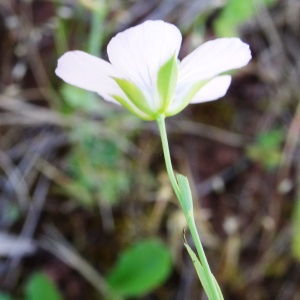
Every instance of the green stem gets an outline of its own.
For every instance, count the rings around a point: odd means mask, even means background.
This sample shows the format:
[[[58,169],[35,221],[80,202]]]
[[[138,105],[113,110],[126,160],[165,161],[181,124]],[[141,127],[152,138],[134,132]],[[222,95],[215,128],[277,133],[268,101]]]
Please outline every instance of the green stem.
[[[208,282],[210,290],[212,294],[212,300],[221,300],[212,274],[207,260],[205,254],[203,247],[200,240],[193,216],[189,214],[185,214],[186,220],[194,242],[201,264],[206,275],[207,282]],[[171,182],[172,186],[180,204],[181,204],[181,193],[173,169],[171,160],[165,123],[165,117],[166,116],[162,115],[157,118],[157,122],[161,138],[163,150],[166,166],[167,172]]]
[[[62,19],[62,18],[57,17],[57,27],[54,35],[56,52],[57,52],[57,56],[60,56],[68,50],[67,40],[68,40],[65,26],[64,22]],[[63,1],[60,0],[59,1],[55,1],[55,5],[57,10],[62,3],[61,2]]]
[[[91,21],[91,27],[88,42],[87,52],[93,55],[97,56],[101,50],[104,36],[104,29],[103,31],[104,25],[104,20],[106,13],[106,2],[103,0],[102,0],[95,2],[95,7],[92,12]]]
[[[166,130],[165,121],[165,117],[166,116],[162,115],[157,118],[157,122],[161,138],[163,150],[165,161],[167,172],[171,182],[171,184],[176,195],[179,200],[181,195],[179,187],[174,173],[170,156],[168,141]]]
[[[189,229],[191,233],[200,261],[206,275],[206,279],[207,279],[210,290],[212,293],[213,300],[220,300],[219,294],[217,290],[216,285],[214,281],[213,275],[211,272],[205,253],[201,242],[199,236],[194,219],[190,217],[186,216],[187,221]]]

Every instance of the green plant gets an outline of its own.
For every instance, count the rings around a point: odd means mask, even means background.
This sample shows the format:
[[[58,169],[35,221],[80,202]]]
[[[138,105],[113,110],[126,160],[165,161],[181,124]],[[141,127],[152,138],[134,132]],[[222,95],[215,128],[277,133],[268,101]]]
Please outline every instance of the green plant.
[[[32,274],[28,280],[25,287],[26,295],[26,300],[59,300],[63,299],[61,294],[55,285],[50,278],[43,273],[41,272],[37,272],[33,274]]]
[[[73,130],[71,138],[75,141],[68,158],[67,171],[73,180],[68,184],[64,185],[63,189],[76,199],[80,203],[85,206],[90,207],[99,201],[103,201],[110,204],[114,204],[119,200],[120,196],[128,191],[131,178],[126,169],[129,165],[129,160],[127,159],[117,143],[108,137],[103,137],[99,136],[98,132],[94,125],[87,123]]]
[[[12,300],[12,298],[9,294],[0,292],[0,300]]]
[[[129,297],[136,297],[144,295],[151,291],[163,283],[167,279],[170,274],[172,267],[171,254],[168,248],[161,242],[155,239],[150,239],[142,241],[135,244],[125,251],[121,253],[117,262],[110,272],[107,278],[107,281],[112,290],[119,295],[126,298]]]
[[[225,5],[220,14],[214,23],[214,28],[217,36],[221,37],[225,37],[238,36],[239,34],[239,27],[246,21],[250,19],[255,15],[256,11],[256,7],[255,2],[259,2],[255,0],[228,0],[227,4]],[[271,5],[275,3],[275,0],[261,0],[261,5]]]
[[[63,299],[62,295],[52,280],[43,272],[38,272],[32,273],[26,282],[25,281],[24,294],[25,294],[23,299],[28,300],[61,300]],[[17,299],[7,293],[0,292],[0,300],[10,300]]]
[[[267,132],[260,133],[257,137],[255,143],[247,147],[246,152],[249,157],[254,160],[260,163],[265,169],[270,170],[274,169],[279,165],[281,158],[282,153],[281,152],[281,145],[284,139],[283,131],[279,129],[275,129]]]
[[[135,115],[144,120],[156,120],[159,129],[167,171],[174,191],[183,210],[196,247],[199,260],[197,265],[192,257],[197,273],[203,271],[199,277],[209,299],[218,300],[224,299],[220,289],[210,269],[198,234],[193,214],[191,193],[187,178],[181,175],[176,176],[172,166],[164,118],[172,116],[180,112],[190,103],[198,103],[215,100],[224,96],[231,82],[231,75],[218,75],[227,71],[245,66],[251,58],[251,52],[248,45],[237,38],[225,39],[219,39],[205,43],[196,49],[180,62],[177,58],[182,38],[180,31],[173,25],[160,21],[147,21],[123,32],[112,38],[107,47],[110,63],[82,51],[71,51],[64,54],[58,61],[58,65],[55,71],[64,81],[76,86],[98,93],[105,99],[112,102],[117,102],[125,107]],[[202,269],[198,268],[199,264]]]

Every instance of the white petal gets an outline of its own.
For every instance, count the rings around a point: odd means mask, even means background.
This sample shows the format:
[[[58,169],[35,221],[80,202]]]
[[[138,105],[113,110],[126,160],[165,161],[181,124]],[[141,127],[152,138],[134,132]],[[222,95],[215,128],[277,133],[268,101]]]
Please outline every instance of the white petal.
[[[238,38],[222,38],[211,41],[208,41],[193,51],[193,52],[183,59],[180,65],[179,84],[183,84],[189,83],[192,81],[196,82],[203,79],[207,79],[215,76],[223,72],[245,66],[251,58],[251,53],[248,45],[244,43]]]
[[[158,100],[156,96],[156,81],[159,68],[169,59],[175,54],[177,56],[179,51],[182,37],[180,31],[174,25],[166,23],[162,21],[147,21],[142,24],[126,30],[116,35],[109,43],[107,49],[109,59],[114,67],[126,74],[126,77],[140,87],[146,95],[149,101],[153,101]],[[156,103],[152,103],[156,108]]]
[[[227,75],[222,75],[224,76],[218,76],[214,78],[205,85],[193,98],[190,103],[194,104],[195,103],[205,102],[215,100],[220,98],[224,96],[226,93],[230,85],[231,81],[231,76]]]
[[[111,76],[118,76],[113,67],[107,62],[101,59],[81,51],[72,51],[64,54],[58,61],[58,65],[55,71],[56,75],[63,79],[65,82],[90,91],[96,92],[107,100],[115,102],[110,95],[116,94],[124,97],[123,93]]]

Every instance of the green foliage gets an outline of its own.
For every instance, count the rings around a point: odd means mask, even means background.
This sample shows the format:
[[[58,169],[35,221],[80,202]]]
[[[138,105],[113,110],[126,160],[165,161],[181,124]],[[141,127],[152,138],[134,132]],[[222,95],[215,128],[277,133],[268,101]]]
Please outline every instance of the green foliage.
[[[88,43],[87,52],[93,55],[98,55],[103,43],[105,30],[105,19],[107,12],[106,0],[99,0],[97,1],[90,2],[86,1],[82,1],[82,3],[87,5],[88,3],[92,6],[90,7],[92,14],[91,25],[89,38]]]
[[[214,292],[211,288],[209,282],[210,277],[214,285],[213,289],[216,290],[220,300],[223,299],[222,293],[218,284],[213,274],[211,273],[208,275],[205,271],[198,258],[194,252],[188,244],[184,235],[184,244],[188,252],[196,270],[197,274],[205,292],[209,299],[215,299]],[[187,177],[177,173],[177,178],[178,184],[180,191],[180,203],[187,220],[190,229],[190,220],[194,221],[193,207],[193,203],[191,191]]]
[[[12,300],[11,296],[9,294],[0,292],[0,300]]]
[[[63,107],[63,111],[66,113],[71,113],[75,111],[79,111],[90,112],[99,111],[100,107],[99,103],[100,99],[95,95],[93,93],[89,92],[77,87],[73,86],[69,84],[62,84],[60,91],[61,94],[65,103]]]
[[[244,22],[250,19],[255,15],[256,9],[255,0],[228,0],[220,15],[214,24],[214,28],[217,36],[222,37],[233,37],[239,35],[238,30],[240,25]],[[275,0],[261,0],[261,5],[271,5],[275,3]]]
[[[74,181],[64,186],[64,189],[83,205],[89,207],[100,200],[112,204],[118,201],[121,194],[125,193],[129,190],[130,176],[126,170],[127,161],[116,141],[109,137],[107,138],[99,136],[99,133],[92,124],[87,123],[80,126],[74,130],[72,138],[76,140],[68,158],[68,171]]]
[[[188,252],[196,270],[197,274],[205,292],[208,297],[208,299],[215,299],[211,290],[209,284],[207,280],[207,277],[203,268],[199,260],[194,252],[191,248],[187,243],[185,240],[184,244]],[[213,274],[211,272],[210,275],[213,279],[217,293],[219,297],[218,299],[222,300],[224,299],[220,288]]]
[[[121,254],[116,264],[111,271],[107,279],[108,283],[113,290],[123,297],[135,297],[140,296],[149,292],[163,283],[168,277],[171,271],[172,265],[170,252],[166,246],[157,240],[146,240],[136,244]]]
[[[281,158],[281,144],[284,138],[283,131],[281,130],[274,130],[259,134],[255,143],[246,149],[247,155],[252,159],[262,164],[265,169],[269,170],[277,167],[280,162]]]
[[[101,117],[101,121],[96,126],[101,126],[109,128],[121,123],[119,119],[111,116],[117,113],[105,101],[101,100],[99,95],[71,85],[63,82],[60,87],[60,93],[63,101],[59,110],[66,115],[81,115],[83,122],[80,124],[76,124],[71,129],[69,134],[74,142],[68,156],[66,166],[68,175],[71,177],[71,181],[62,183],[63,190],[82,205],[90,207],[100,201],[105,201],[111,204],[115,203],[119,200],[120,195],[128,191],[131,177],[126,170],[128,161],[119,146],[118,141],[123,132],[113,138],[105,133],[105,137],[99,129],[94,127],[96,123],[89,122],[89,119],[93,116]],[[72,11],[73,15],[72,22],[58,15],[58,23],[56,45],[58,53],[62,54],[68,50],[65,37],[72,34],[75,25],[77,34],[75,38],[76,47],[99,57],[105,37],[109,32],[109,26],[105,19],[108,7],[107,2],[103,0],[98,1],[81,1],[81,5],[72,6]],[[82,21],[82,15],[88,13],[90,17],[87,23]],[[58,1],[57,6],[57,11],[59,14],[59,8],[64,5],[62,1]],[[87,30],[86,26],[88,26],[88,34],[86,34]],[[107,126],[106,122],[112,122]]]
[[[26,300],[61,300],[62,296],[59,291],[51,280],[51,279],[47,277],[44,273],[40,272],[36,272],[38,273],[35,273],[31,276],[26,284]]]
[[[187,177],[184,176],[180,174],[177,174],[177,178],[178,184],[180,191],[181,197],[179,200],[184,213],[187,218],[188,216],[189,215],[193,216],[193,203],[192,196],[189,184]]]
[[[79,48],[91,54],[96,56],[100,53],[105,35],[108,29],[108,25],[104,23],[107,13],[108,8],[106,0],[88,1],[78,1],[77,5],[73,5],[70,9],[72,12],[70,16],[65,16],[60,13],[60,9],[64,7],[64,1],[60,0],[56,0],[55,3],[57,11],[56,28],[54,37],[55,39],[55,44],[58,56],[59,56],[69,50],[67,41],[69,36],[73,35],[74,27],[76,28],[76,41],[79,50]],[[85,22],[82,19],[89,21],[88,35]],[[90,18],[82,18],[87,13],[89,13]],[[85,46],[85,49],[81,48]]]

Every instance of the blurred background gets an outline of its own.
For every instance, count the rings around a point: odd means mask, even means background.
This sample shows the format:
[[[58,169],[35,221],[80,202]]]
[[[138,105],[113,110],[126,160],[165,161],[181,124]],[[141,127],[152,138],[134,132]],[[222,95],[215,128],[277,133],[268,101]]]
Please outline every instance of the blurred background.
[[[183,245],[183,232],[185,221],[166,174],[160,141],[155,122],[142,122],[121,107],[105,102],[98,96],[66,84],[54,74],[57,60],[65,51],[78,49],[107,59],[106,45],[116,33],[149,19],[161,19],[177,25],[184,36],[179,58],[184,57],[204,41],[220,37],[238,36],[250,45],[253,57],[249,65],[233,74],[233,82],[226,96],[218,101],[188,107],[180,114],[167,120],[171,154],[176,171],[188,175],[193,191],[196,220],[210,265],[222,289],[225,299],[278,300],[300,299],[300,157],[300,0],[139,0],[1,0],[0,8],[0,299],[52,300],[63,299],[158,299],[206,299],[192,264]],[[188,242],[192,245],[189,232],[185,232]]]

